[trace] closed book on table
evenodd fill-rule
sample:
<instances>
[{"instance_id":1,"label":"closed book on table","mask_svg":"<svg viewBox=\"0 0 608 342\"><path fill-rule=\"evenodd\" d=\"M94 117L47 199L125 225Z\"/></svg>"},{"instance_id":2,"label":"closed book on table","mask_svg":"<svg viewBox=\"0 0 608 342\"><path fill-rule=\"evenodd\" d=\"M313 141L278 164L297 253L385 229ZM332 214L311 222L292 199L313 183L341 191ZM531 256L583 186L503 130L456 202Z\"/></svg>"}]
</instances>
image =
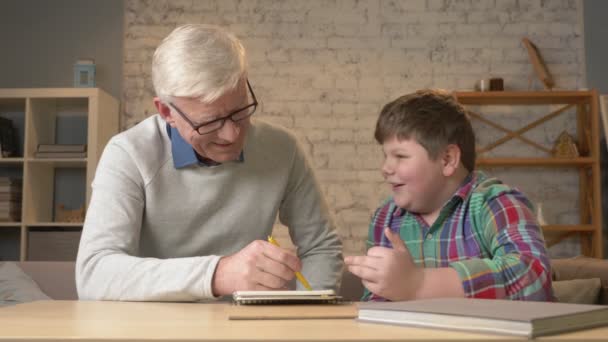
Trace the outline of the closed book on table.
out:
<instances>
[{"instance_id":1,"label":"closed book on table","mask_svg":"<svg viewBox=\"0 0 608 342\"><path fill-rule=\"evenodd\" d=\"M359 321L455 330L523 336L530 338L588 328L604 325L608 325L608 306L557 303L551 302L540 302L457 298L434 299L398 302L368 302L360 304L358 317Z\"/></svg>"}]
</instances>

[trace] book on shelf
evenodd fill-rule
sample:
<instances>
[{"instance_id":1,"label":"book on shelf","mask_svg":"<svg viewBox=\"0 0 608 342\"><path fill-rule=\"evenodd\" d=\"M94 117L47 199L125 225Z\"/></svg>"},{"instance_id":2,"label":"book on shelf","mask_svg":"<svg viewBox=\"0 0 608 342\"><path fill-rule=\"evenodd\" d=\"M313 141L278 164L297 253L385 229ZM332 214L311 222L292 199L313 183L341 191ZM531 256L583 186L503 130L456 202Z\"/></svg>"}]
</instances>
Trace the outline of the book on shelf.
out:
<instances>
[{"instance_id":1,"label":"book on shelf","mask_svg":"<svg viewBox=\"0 0 608 342\"><path fill-rule=\"evenodd\" d=\"M86 152L87 144L39 144L37 148L37 152Z\"/></svg>"},{"instance_id":2,"label":"book on shelf","mask_svg":"<svg viewBox=\"0 0 608 342\"><path fill-rule=\"evenodd\" d=\"M16 200L15 201L11 200L11 201L4 200L0 200L0 210L5 209L12 208L21 207L21 202Z\"/></svg>"},{"instance_id":3,"label":"book on shelf","mask_svg":"<svg viewBox=\"0 0 608 342\"><path fill-rule=\"evenodd\" d=\"M17 221L18 219L21 215L21 211L19 210L17 211L0 211L0 220L5 221Z\"/></svg>"},{"instance_id":4,"label":"book on shelf","mask_svg":"<svg viewBox=\"0 0 608 342\"><path fill-rule=\"evenodd\" d=\"M87 152L36 152L35 155L36 158L86 158L87 156Z\"/></svg>"},{"instance_id":5,"label":"book on shelf","mask_svg":"<svg viewBox=\"0 0 608 342\"><path fill-rule=\"evenodd\" d=\"M604 325L608 325L608 306L543 302L478 299L456 298L440 298L435 299L395 302L368 302L359 304L358 320L365 322L384 323L420 327L522 336L531 338Z\"/></svg>"},{"instance_id":6,"label":"book on shelf","mask_svg":"<svg viewBox=\"0 0 608 342\"><path fill-rule=\"evenodd\" d=\"M22 198L21 190L19 188L19 191L0 191L0 203L9 201L12 202L20 202Z\"/></svg>"},{"instance_id":7,"label":"book on shelf","mask_svg":"<svg viewBox=\"0 0 608 342\"><path fill-rule=\"evenodd\" d=\"M21 198L21 191L22 184L21 179L18 179L6 177L0 177L0 193L4 197L10 197L8 198L17 197Z\"/></svg>"},{"instance_id":8,"label":"book on shelf","mask_svg":"<svg viewBox=\"0 0 608 342\"><path fill-rule=\"evenodd\" d=\"M0 185L20 185L22 181L18 178L4 177L0 177Z\"/></svg>"},{"instance_id":9,"label":"book on shelf","mask_svg":"<svg viewBox=\"0 0 608 342\"><path fill-rule=\"evenodd\" d=\"M0 222L15 222L20 220L21 214L21 206L16 207L6 208L1 208L0 211Z\"/></svg>"},{"instance_id":10,"label":"book on shelf","mask_svg":"<svg viewBox=\"0 0 608 342\"><path fill-rule=\"evenodd\" d=\"M0 184L0 194L4 194L2 195L7 197L14 196L21 196L21 192L22 192L21 188L21 184L16 184L6 185Z\"/></svg>"}]
</instances>

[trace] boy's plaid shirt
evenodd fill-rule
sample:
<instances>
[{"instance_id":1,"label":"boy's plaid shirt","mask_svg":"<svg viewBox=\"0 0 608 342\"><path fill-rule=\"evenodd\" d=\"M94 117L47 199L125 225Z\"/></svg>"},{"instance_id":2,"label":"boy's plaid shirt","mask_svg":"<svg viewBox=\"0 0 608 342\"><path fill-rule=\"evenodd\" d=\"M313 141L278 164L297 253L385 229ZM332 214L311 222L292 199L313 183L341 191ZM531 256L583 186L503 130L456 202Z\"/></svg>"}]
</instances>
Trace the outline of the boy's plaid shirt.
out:
<instances>
[{"instance_id":1,"label":"boy's plaid shirt","mask_svg":"<svg viewBox=\"0 0 608 342\"><path fill-rule=\"evenodd\" d=\"M399 233L417 265L425 267L451 267L458 271L466 297L483 298L497 298L544 301L553 300L550 266L542 233L533 213L531 204L521 192L507 186L496 179L488 178L481 172L476 171L469 174L462 185L441 210L436 222L430 228L418 214L414 214L397 207L392 198L376 211L369 228L368 248L375 246L392 247L382 230L387 227ZM385 300L382 297L372 294L366 288L363 300Z\"/></svg>"}]
</instances>

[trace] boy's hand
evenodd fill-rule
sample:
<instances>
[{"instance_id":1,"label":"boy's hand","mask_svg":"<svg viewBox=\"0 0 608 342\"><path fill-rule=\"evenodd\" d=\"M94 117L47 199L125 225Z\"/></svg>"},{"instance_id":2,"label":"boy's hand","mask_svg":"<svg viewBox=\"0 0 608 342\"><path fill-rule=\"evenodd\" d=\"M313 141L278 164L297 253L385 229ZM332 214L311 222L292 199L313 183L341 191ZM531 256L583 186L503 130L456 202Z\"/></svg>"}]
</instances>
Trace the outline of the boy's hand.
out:
<instances>
[{"instance_id":1,"label":"boy's hand","mask_svg":"<svg viewBox=\"0 0 608 342\"><path fill-rule=\"evenodd\" d=\"M348 266L349 271L362 279L363 284L368 290L377 295L393 301L414 299L423 281L424 275L424 269L416 266L407 248L399 235L393 232L389 228L385 228L384 232L394 248L378 247L373 247L369 249L366 256L349 256L345 258L345 262Z\"/></svg>"}]
</instances>

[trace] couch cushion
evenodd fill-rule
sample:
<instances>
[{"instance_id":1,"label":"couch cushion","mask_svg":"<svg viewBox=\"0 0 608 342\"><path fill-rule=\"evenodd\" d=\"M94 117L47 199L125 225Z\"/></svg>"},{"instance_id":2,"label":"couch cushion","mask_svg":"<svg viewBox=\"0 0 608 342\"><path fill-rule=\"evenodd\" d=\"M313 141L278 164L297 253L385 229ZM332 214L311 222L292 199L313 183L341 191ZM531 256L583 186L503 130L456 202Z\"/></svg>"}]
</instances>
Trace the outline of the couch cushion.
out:
<instances>
[{"instance_id":1,"label":"couch cushion","mask_svg":"<svg viewBox=\"0 0 608 342\"><path fill-rule=\"evenodd\" d=\"M599 278L592 278L588 279L579 279L556 281L553 282L553 287L554 293L559 302L565 303L586 304L596 304L598 303L601 286L601 282Z\"/></svg>"},{"instance_id":2,"label":"couch cushion","mask_svg":"<svg viewBox=\"0 0 608 342\"><path fill-rule=\"evenodd\" d=\"M51 261L26 261L17 263L19 267L37 283L42 291L53 299L60 300L78 300L75 282L75 262Z\"/></svg>"},{"instance_id":3,"label":"couch cushion","mask_svg":"<svg viewBox=\"0 0 608 342\"><path fill-rule=\"evenodd\" d=\"M0 262L0 305L8 305L37 300L47 300L51 299L41 291L37 284L15 264L11 262Z\"/></svg>"},{"instance_id":4,"label":"couch cushion","mask_svg":"<svg viewBox=\"0 0 608 342\"><path fill-rule=\"evenodd\" d=\"M551 260L551 264L553 273L553 281L580 279L600 278L601 284L599 298L597 304L608 305L608 260L583 257L575 257L577 258L559 259L555 259Z\"/></svg>"}]
</instances>

